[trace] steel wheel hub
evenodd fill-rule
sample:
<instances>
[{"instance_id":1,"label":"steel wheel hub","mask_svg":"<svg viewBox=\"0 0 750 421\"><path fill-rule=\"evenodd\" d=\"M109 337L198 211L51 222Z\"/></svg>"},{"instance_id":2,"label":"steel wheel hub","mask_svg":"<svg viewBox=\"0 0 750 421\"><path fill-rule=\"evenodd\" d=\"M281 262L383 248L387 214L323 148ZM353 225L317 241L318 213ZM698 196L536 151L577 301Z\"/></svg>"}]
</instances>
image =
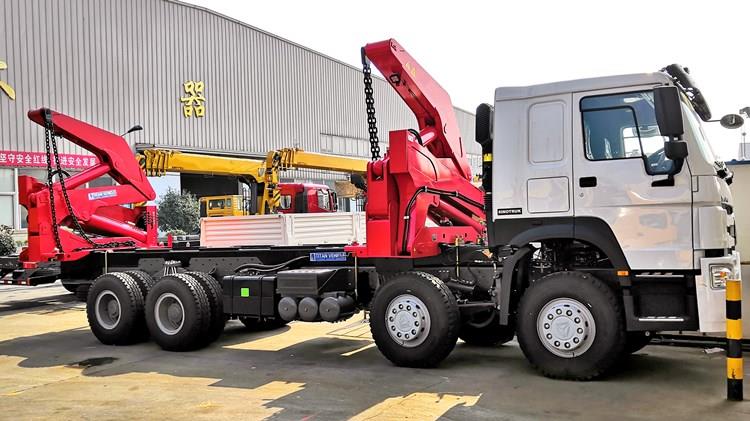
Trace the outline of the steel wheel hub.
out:
<instances>
[{"instance_id":1,"label":"steel wheel hub","mask_svg":"<svg viewBox=\"0 0 750 421\"><path fill-rule=\"evenodd\" d=\"M180 299L174 293L165 293L159 297L155 305L155 320L159 329L167 335L174 335L180 331L184 323L185 311Z\"/></svg>"},{"instance_id":2,"label":"steel wheel hub","mask_svg":"<svg viewBox=\"0 0 750 421\"><path fill-rule=\"evenodd\" d=\"M388 332L393 340L404 347L411 348L420 345L428 337L430 326L430 316L426 305L418 298L410 294L403 294L394 298L389 304L386 312L385 321Z\"/></svg>"},{"instance_id":3,"label":"steel wheel hub","mask_svg":"<svg viewBox=\"0 0 750 421\"><path fill-rule=\"evenodd\" d=\"M579 301L568 298L557 298L547 303L540 312L537 319L537 331L542 344L555 355L565 358L573 358L586 352L592 346L596 333L596 328L593 316L589 309Z\"/></svg>"},{"instance_id":4,"label":"steel wheel hub","mask_svg":"<svg viewBox=\"0 0 750 421\"><path fill-rule=\"evenodd\" d=\"M95 303L95 314L98 324L104 328L110 330L115 328L119 324L121 312L121 306L118 298L111 290L104 290L98 294Z\"/></svg>"}]
</instances>

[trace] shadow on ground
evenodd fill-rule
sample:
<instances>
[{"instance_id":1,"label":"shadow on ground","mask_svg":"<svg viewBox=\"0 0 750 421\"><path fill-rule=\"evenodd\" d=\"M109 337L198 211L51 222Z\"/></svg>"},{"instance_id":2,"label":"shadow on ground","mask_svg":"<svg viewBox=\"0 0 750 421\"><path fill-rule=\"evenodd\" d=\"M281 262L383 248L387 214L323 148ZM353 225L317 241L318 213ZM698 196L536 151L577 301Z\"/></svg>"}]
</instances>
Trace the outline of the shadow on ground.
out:
<instances>
[{"instance_id":1,"label":"shadow on ground","mask_svg":"<svg viewBox=\"0 0 750 421\"><path fill-rule=\"evenodd\" d=\"M396 368L380 355L376 347L364 348L371 340L319 336L276 350L255 350L251 346L255 341L290 335L289 327L267 332L248 332L238 322L230 322L220 340L203 350L184 353L172 353L161 350L151 342L125 347L106 346L99 343L87 328L76 329L19 338L0 342L0 355L23 357L19 365L24 368L64 366L82 368L82 375L103 378L131 373L154 373L180 377L219 379L210 386L231 388L254 389L273 381L303 383L301 390L263 404L283 409L273 417L281 419L313 417L328 419L348 418L392 397L428 392L480 396L476 406L454 406L444 416L448 418L497 419L506 415L512 418L575 417L616 412L618 418L675 416L680 414L692 416L722 407L719 400L705 397L721 394L723 360L703 354L700 350L676 350L665 347L647 347L640 353L624 360L613 375L601 381L581 383L545 379L532 369L515 343L493 348L475 347L460 343L446 361L435 369ZM703 398L703 406L694 406L699 396ZM664 401L676 406L674 410L664 407ZM249 343L248 349L235 349ZM583 407L575 402L588 402ZM638 402L636 413L632 404Z\"/></svg>"},{"instance_id":2,"label":"shadow on ground","mask_svg":"<svg viewBox=\"0 0 750 421\"><path fill-rule=\"evenodd\" d=\"M63 293L63 294L48 296L31 300L24 298L0 303L0 315L21 310L35 309L39 307L51 307L66 303L76 303L77 301L74 295L67 293Z\"/></svg>"}]
</instances>

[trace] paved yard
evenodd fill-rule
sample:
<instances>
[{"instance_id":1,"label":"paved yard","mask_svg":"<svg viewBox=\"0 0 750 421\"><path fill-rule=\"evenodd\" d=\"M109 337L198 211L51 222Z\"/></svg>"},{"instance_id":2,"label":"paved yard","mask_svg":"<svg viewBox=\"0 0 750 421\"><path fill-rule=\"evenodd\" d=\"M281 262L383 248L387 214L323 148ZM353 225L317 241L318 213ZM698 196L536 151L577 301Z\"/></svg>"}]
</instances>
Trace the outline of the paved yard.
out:
<instances>
[{"instance_id":1,"label":"paved yard","mask_svg":"<svg viewBox=\"0 0 750 421\"><path fill-rule=\"evenodd\" d=\"M399 419L606 419L750 419L750 402L726 403L724 361L722 353L706 354L702 349L650 346L629 359L617 373L602 381L584 383L548 380L529 368L516 342L497 348L478 348L459 343L451 356L436 370L396 368L380 355L369 337L369 328L361 316L338 324L293 323L278 331L249 333L236 321L229 324L222 339L205 350L187 353L168 353L149 343L126 347L102 346L88 330L83 306L58 285L39 287L0 287L0 418L5 419L162 419L184 417L195 419ZM745 372L750 372L746 358Z\"/></svg>"}]
</instances>

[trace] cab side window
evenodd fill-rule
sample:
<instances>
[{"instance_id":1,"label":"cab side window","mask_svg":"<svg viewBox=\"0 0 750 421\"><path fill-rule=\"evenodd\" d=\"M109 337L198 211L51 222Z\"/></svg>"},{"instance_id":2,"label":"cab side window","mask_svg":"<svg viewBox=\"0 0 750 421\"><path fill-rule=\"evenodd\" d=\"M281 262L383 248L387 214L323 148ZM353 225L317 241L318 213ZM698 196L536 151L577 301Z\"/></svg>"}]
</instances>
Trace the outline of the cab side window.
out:
<instances>
[{"instance_id":1,"label":"cab side window","mask_svg":"<svg viewBox=\"0 0 750 421\"><path fill-rule=\"evenodd\" d=\"M666 138L660 135L655 116L652 91L594 96L582 98L580 105L582 116L583 133L586 158L593 161L620 159L642 159L647 173L651 175L666 174L671 171L674 163L665 156L663 148Z\"/></svg>"},{"instance_id":2,"label":"cab side window","mask_svg":"<svg viewBox=\"0 0 750 421\"><path fill-rule=\"evenodd\" d=\"M641 158L641 151L637 136L637 130L634 111L628 107L616 107L618 108L598 109L583 111L584 136L586 156L590 160L597 160L620 159L633 157ZM635 133L635 144L631 141L626 142L625 132L629 134ZM628 140L632 140L634 136L628 136Z\"/></svg>"}]
</instances>

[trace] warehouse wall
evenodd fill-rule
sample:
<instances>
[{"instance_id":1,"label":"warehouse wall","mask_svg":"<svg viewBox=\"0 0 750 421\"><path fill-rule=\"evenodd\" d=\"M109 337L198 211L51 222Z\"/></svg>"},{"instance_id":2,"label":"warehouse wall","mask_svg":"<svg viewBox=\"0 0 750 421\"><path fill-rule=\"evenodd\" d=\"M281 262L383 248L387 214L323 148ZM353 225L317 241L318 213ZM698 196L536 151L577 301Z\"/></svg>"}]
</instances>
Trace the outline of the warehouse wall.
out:
<instances>
[{"instance_id":1,"label":"warehouse wall","mask_svg":"<svg viewBox=\"0 0 750 421\"><path fill-rule=\"evenodd\" d=\"M750 161L733 161L727 163L729 170L734 173L734 179L730 188L733 194L737 237L737 247L743 262L750 262L750 191L747 190L750 183Z\"/></svg>"},{"instance_id":2,"label":"warehouse wall","mask_svg":"<svg viewBox=\"0 0 750 421\"><path fill-rule=\"evenodd\" d=\"M24 229L26 213L18 204L18 189L14 180L20 174L43 175L43 129L26 119L27 110L48 107L116 133L122 133L135 124L141 124L145 130L126 136L129 143L225 154L265 157L267 151L284 147L298 147L311 151L369 157L361 68L357 68L209 10L171 0L0 0L0 57L9 67L0 71L0 80L15 88L15 101L0 91L0 223ZM375 78L374 87L381 138L386 144L389 130L415 127L414 116L382 78ZM457 118L474 170L481 167L479 146L474 142L474 115L457 109ZM203 83L204 113L201 118L191 106L192 116L185 116L182 98L188 98L184 83ZM285 172L284 180L325 182L330 185L343 174L314 170ZM70 171L86 168L89 153L63 140L60 153L68 155ZM170 177L172 187L179 188L179 177Z\"/></svg>"},{"instance_id":3,"label":"warehouse wall","mask_svg":"<svg viewBox=\"0 0 750 421\"><path fill-rule=\"evenodd\" d=\"M24 116L29 109L46 106L117 133L139 122L146 130L127 136L128 142L233 153L265 155L265 151L283 146L296 146L307 150L337 153L368 152L361 70L239 22L198 7L168 0L36 0L30 1L0 0L0 58L10 66L0 73L0 77L16 89L17 99L0 98L0 150L43 151L42 130ZM382 137L386 139L389 130L416 126L413 116L384 80L377 79L374 87ZM204 82L205 117L184 117L180 98L186 96L182 83L189 81ZM478 164L479 147L474 142L473 115L457 109L459 122L466 146ZM62 152L83 153L80 149L66 145Z\"/></svg>"}]
</instances>

